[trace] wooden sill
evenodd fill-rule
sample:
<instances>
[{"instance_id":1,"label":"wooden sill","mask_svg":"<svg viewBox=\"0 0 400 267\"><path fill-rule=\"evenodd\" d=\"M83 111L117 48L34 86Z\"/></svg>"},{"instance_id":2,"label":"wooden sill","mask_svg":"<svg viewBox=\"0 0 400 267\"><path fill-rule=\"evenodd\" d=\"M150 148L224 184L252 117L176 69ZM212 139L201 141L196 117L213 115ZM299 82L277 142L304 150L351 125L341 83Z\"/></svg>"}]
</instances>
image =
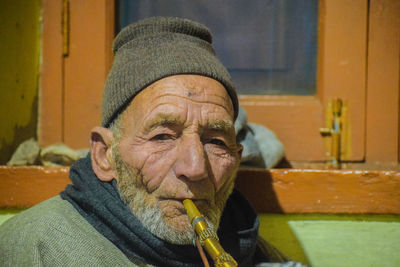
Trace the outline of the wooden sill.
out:
<instances>
[{"instance_id":1,"label":"wooden sill","mask_svg":"<svg viewBox=\"0 0 400 267\"><path fill-rule=\"evenodd\" d=\"M347 170L317 170L295 169L274 169L270 170L248 169L239 170L237 181L237 187L249 200L259 213L315 213L370 214L400 214L400 172L393 171ZM0 166L0 208L29 207L58 194L70 182L68 176L69 167L61 167L57 168L36 166L14 167Z\"/></svg>"},{"instance_id":2,"label":"wooden sill","mask_svg":"<svg viewBox=\"0 0 400 267\"><path fill-rule=\"evenodd\" d=\"M0 166L0 208L30 207L56 195L63 190L70 181L68 176L69 168L67 167L53 167L31 166L16 167Z\"/></svg>"}]
</instances>

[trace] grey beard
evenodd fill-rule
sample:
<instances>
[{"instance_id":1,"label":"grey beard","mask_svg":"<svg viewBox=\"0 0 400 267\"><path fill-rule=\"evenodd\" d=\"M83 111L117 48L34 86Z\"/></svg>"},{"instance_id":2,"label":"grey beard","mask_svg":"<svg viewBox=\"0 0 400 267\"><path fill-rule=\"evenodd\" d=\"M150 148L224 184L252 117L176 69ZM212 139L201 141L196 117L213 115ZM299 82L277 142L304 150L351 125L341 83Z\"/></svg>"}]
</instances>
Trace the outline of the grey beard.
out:
<instances>
[{"instance_id":1,"label":"grey beard","mask_svg":"<svg viewBox=\"0 0 400 267\"><path fill-rule=\"evenodd\" d=\"M168 224L164 221L164 215L162 210L158 207L158 203L151 198L142 182L144 180L140 170L129 168L120 156L117 146L113 146L113 157L116 167L118 177L117 181L117 185L122 199L136 217L150 233L164 240L174 244L178 244L182 245L193 244L196 236L195 232L189 223L180 229L178 229L172 225ZM211 225L219 227L220 218L227 199L233 190L234 185L233 178L227 181L227 189L222 188L215 196L215 203L209 205L205 210L201 210Z\"/></svg>"}]
</instances>

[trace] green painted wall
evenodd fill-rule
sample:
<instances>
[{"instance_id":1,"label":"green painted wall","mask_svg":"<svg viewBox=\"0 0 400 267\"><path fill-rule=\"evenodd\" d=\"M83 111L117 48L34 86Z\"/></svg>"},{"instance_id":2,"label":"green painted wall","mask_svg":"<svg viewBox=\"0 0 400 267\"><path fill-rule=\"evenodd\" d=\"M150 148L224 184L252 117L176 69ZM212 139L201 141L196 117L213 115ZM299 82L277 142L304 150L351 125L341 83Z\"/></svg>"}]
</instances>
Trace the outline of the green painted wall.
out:
<instances>
[{"instance_id":1,"label":"green painted wall","mask_svg":"<svg viewBox=\"0 0 400 267\"><path fill-rule=\"evenodd\" d=\"M360 266L400 266L400 244L400 215L333 215L318 214L296 215L266 214L260 214L260 220L261 224L259 234L271 243L287 256L293 260L301 262L315 267L322 266L326 267L333 266L350 266L355 267Z\"/></svg>"},{"instance_id":2,"label":"green painted wall","mask_svg":"<svg viewBox=\"0 0 400 267\"><path fill-rule=\"evenodd\" d=\"M36 137L37 121L38 93L40 48L40 27L41 11L40 0L1 0L0 15L0 164L5 164L10 158L17 146L23 141L31 137Z\"/></svg>"}]
</instances>

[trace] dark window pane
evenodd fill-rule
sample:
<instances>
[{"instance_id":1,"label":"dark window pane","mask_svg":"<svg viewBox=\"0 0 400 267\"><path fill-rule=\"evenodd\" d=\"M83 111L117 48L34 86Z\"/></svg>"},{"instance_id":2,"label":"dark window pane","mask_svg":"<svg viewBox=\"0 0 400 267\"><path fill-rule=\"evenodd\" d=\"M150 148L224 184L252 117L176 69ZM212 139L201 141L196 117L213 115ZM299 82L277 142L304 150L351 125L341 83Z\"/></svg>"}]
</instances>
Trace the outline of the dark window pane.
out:
<instances>
[{"instance_id":1,"label":"dark window pane","mask_svg":"<svg viewBox=\"0 0 400 267\"><path fill-rule=\"evenodd\" d=\"M316 93L316 66L317 46L318 0L185 0L119 0L118 11L118 31L123 27L134 21L151 16L173 16L187 18L198 21L208 26L213 33L214 45L217 54L231 74L239 93L244 94L280 94L311 95Z\"/></svg>"}]
</instances>

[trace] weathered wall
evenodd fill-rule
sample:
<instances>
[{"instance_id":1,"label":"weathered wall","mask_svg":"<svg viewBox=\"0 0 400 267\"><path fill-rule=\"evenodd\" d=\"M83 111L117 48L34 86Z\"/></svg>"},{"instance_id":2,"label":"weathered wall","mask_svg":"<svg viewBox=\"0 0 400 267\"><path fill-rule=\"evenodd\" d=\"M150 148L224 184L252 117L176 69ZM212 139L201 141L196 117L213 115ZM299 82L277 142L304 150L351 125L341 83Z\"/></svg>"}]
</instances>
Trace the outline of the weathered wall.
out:
<instances>
[{"instance_id":1,"label":"weathered wall","mask_svg":"<svg viewBox=\"0 0 400 267\"><path fill-rule=\"evenodd\" d=\"M8 161L18 144L31 137L36 137L37 114L40 44L40 21L41 9L40 0L2 0L0 11L0 164L4 164Z\"/></svg>"}]
</instances>

